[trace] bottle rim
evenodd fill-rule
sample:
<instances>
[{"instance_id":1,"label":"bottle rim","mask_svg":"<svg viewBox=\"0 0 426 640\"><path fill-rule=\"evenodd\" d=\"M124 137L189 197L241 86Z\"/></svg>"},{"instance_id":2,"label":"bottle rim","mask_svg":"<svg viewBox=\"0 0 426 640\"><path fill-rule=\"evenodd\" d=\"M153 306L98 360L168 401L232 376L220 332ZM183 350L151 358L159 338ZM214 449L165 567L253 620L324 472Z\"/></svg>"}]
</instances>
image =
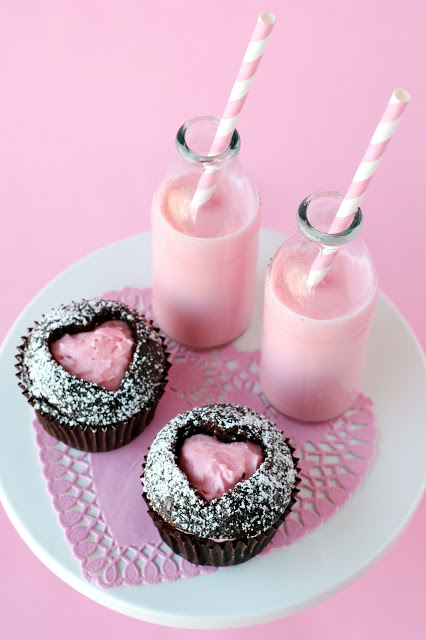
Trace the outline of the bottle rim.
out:
<instances>
[{"instance_id":1,"label":"bottle rim","mask_svg":"<svg viewBox=\"0 0 426 640\"><path fill-rule=\"evenodd\" d=\"M187 133L191 126L200 122L215 122L218 126L222 118L207 115L194 118L187 121L180 127L176 135L176 146L180 155L191 164L203 168L207 166L223 166L228 163L237 156L240 150L241 140L238 131L235 129L229 144L227 148L219 154L211 155L205 155L199 154L189 147L186 140Z\"/></svg>"},{"instance_id":2,"label":"bottle rim","mask_svg":"<svg viewBox=\"0 0 426 640\"><path fill-rule=\"evenodd\" d=\"M359 234L361 230L363 222L362 210L358 207L351 223L344 231L330 234L316 229L310 222L308 218L308 212L310 204L315 200L321 198L333 198L344 200L344 194L336 191L323 191L313 193L303 200L298 209L297 218L297 225L301 232L310 240L319 244L332 247L338 247L353 241Z\"/></svg>"}]
</instances>

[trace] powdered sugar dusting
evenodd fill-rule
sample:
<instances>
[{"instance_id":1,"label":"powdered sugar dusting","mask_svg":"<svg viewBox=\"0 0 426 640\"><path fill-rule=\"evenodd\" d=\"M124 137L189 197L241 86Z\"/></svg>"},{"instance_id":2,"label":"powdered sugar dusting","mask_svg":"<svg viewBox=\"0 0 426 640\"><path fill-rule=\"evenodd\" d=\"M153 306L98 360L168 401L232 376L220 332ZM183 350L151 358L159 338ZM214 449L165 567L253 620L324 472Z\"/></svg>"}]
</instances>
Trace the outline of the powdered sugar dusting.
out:
<instances>
[{"instance_id":1,"label":"powdered sugar dusting","mask_svg":"<svg viewBox=\"0 0 426 640\"><path fill-rule=\"evenodd\" d=\"M266 530L282 515L289 503L296 480L296 472L290 450L282 434L271 421L251 409L233 404L219 404L199 407L178 416L167 424L158 434L149 451L142 481L147 498L152 507L165 521L182 530L203 538L228 539L245 536L255 536ZM239 483L220 498L207 502L196 492L179 466L177 460L178 449L184 439L195 433L208 433L226 441L247 440L260 444L264 452L264 461L251 477Z\"/></svg>"},{"instance_id":2,"label":"powdered sugar dusting","mask_svg":"<svg viewBox=\"0 0 426 640\"><path fill-rule=\"evenodd\" d=\"M71 426L102 428L127 420L157 401L163 386L166 368L166 359L161 338L149 322L136 311L132 310L122 303L114 301L92 299L62 305L47 315L33 328L24 342L21 365L21 382L34 408L49 415L52 420L56 419ZM132 330L135 343L133 357L117 391L109 391L97 384L83 380L67 372L53 357L50 351L50 342L67 332L77 332L90 330L104 321L114 319L126 322Z\"/></svg>"}]
</instances>

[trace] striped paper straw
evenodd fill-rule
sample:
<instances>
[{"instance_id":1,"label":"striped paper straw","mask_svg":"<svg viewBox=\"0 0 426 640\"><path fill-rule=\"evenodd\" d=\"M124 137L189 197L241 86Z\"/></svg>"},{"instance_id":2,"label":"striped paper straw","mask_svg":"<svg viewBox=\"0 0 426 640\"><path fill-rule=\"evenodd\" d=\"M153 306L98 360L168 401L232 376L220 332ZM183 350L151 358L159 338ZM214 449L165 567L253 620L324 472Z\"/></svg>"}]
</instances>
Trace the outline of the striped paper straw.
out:
<instances>
[{"instance_id":1,"label":"striped paper straw","mask_svg":"<svg viewBox=\"0 0 426 640\"><path fill-rule=\"evenodd\" d=\"M382 158L388 143L395 131L410 98L410 94L402 89L397 89L393 93L353 179L332 223L328 233L333 234L339 233L348 228L360 204L370 182ZM329 270L339 247L323 247L313 263L307 281L308 287L313 287L323 280Z\"/></svg>"},{"instance_id":2,"label":"striped paper straw","mask_svg":"<svg viewBox=\"0 0 426 640\"><path fill-rule=\"evenodd\" d=\"M217 155L224 151L229 145L239 117L246 99L276 19L271 12L262 12L259 16L242 63L209 152L209 156ZM217 179L216 172L219 166L210 166L203 173L200 178L190 206L191 211L195 212L200 206L209 200L214 189Z\"/></svg>"}]
</instances>

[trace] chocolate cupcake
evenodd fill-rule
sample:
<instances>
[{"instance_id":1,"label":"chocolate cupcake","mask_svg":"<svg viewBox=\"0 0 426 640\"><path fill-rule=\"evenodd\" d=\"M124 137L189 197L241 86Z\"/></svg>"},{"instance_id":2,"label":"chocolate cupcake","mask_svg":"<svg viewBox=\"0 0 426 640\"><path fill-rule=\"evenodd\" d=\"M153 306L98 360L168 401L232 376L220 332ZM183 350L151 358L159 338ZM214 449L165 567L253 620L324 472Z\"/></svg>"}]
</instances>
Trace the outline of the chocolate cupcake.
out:
<instances>
[{"instance_id":1,"label":"chocolate cupcake","mask_svg":"<svg viewBox=\"0 0 426 640\"><path fill-rule=\"evenodd\" d=\"M19 383L45 431L70 446L92 452L113 450L133 440L152 419L157 405L164 391L169 364L163 338L148 320L122 303L108 300L90 299L63 305L52 311L33 327L24 338L17 354Z\"/></svg>"},{"instance_id":2,"label":"chocolate cupcake","mask_svg":"<svg viewBox=\"0 0 426 640\"><path fill-rule=\"evenodd\" d=\"M241 564L259 553L270 541L294 504L297 491L297 460L293 458L293 449L272 422L249 408L236 405L218 404L195 408L174 418L158 433L146 457L142 479L143 493L150 515L162 538L176 553L196 564L221 566Z\"/></svg>"}]
</instances>

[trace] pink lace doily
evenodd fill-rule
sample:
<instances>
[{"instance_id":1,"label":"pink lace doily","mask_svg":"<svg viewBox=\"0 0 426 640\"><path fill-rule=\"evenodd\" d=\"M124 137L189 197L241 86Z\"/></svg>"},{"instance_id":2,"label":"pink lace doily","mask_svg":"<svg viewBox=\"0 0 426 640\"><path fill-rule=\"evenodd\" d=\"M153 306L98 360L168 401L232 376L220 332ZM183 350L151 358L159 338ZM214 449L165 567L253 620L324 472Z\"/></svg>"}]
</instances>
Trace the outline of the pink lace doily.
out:
<instances>
[{"instance_id":1,"label":"pink lace doily","mask_svg":"<svg viewBox=\"0 0 426 640\"><path fill-rule=\"evenodd\" d=\"M107 453L88 454L68 447L49 436L35 420L36 437L45 476L61 526L86 579L102 587L171 581L217 570L213 568L196 566L177 556L164 544L146 511L140 480L142 462L150 444L160 428L174 416L195 406L216 402L231 402L249 406L272 419L291 441L300 460L301 476L300 493L291 513L262 555L289 545L317 527L347 502L368 470L375 451L376 432L371 400L360 394L351 409L338 419L314 425L295 422L275 412L264 396L258 382L259 351L244 352L231 345L212 351L192 351L170 341L168 345L173 365L169 372L169 381L153 421L138 438L123 448ZM121 291L104 293L103 298L120 300L151 318L151 290L126 288Z\"/></svg>"}]
</instances>

